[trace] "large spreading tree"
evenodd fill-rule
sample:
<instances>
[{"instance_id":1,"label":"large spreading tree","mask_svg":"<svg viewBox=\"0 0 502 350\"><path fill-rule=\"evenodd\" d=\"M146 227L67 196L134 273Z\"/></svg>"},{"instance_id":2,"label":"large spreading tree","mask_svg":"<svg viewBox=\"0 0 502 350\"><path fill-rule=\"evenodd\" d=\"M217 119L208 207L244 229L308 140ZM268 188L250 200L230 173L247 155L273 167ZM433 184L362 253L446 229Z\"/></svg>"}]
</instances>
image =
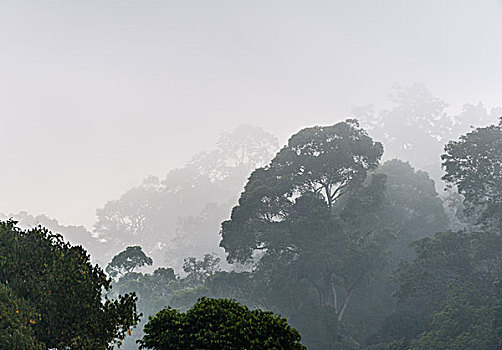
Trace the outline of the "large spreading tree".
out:
<instances>
[{"instance_id":1,"label":"large spreading tree","mask_svg":"<svg viewBox=\"0 0 502 350\"><path fill-rule=\"evenodd\" d=\"M301 322L306 311L314 309L320 314L332 315L333 322L325 322L326 332L337 335L336 324L342 322L355 290L363 284L374 271L382 267L385 262L385 233L378 223L377 214L382 208L385 186L385 174L370 174L378 165L383 149L380 143L373 141L355 120L348 120L331 126L306 128L292 136L287 144L266 167L255 170L251 175L237 206L232 211L231 219L222 223L222 237L221 246L227 251L229 262L246 262L255 261L256 298L266 305L287 314ZM311 335L305 333L306 342L310 344L317 341L316 330L312 329ZM321 349L329 344L319 344ZM335 346L335 338L330 346Z\"/></svg>"},{"instance_id":2,"label":"large spreading tree","mask_svg":"<svg viewBox=\"0 0 502 350\"><path fill-rule=\"evenodd\" d=\"M298 197L309 195L318 198L323 197L330 212L334 214L336 200L351 189L355 190L361 186L366 179L368 172L376 168L383 153L382 145L372 140L355 120L348 120L331 126L306 128L291 137L287 144L266 167L256 169L251 175L239 200L239 204L233 208L231 218L222 224L222 240L220 244L229 254L229 260L244 262L252 257L253 252L258 249L263 250L273 248L273 233L268 230L263 230L264 226L276 226L287 219Z\"/></svg>"}]
</instances>

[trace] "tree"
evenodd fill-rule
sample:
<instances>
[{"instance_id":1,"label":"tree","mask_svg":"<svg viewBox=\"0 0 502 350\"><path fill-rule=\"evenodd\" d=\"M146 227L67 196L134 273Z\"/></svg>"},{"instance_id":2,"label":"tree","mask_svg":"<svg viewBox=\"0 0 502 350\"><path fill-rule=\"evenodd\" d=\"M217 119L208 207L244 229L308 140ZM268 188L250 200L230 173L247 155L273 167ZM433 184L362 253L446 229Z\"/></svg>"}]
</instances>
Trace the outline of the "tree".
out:
<instances>
[{"instance_id":1,"label":"tree","mask_svg":"<svg viewBox=\"0 0 502 350\"><path fill-rule=\"evenodd\" d=\"M232 211L231 219L222 224L222 240L220 244L229 254L228 260L244 262L252 257L253 252L257 249L263 250L270 247L265 241L266 237L260 232L263 225L278 223L286 219L295 198L304 193L323 194L330 211L333 215L335 201L352 187L360 186L366 178L368 171L375 169L383 152L382 145L372 140L355 120L348 120L331 126L306 128L291 137L287 145L281 150L267 167L255 170L251 175L237 206Z\"/></svg>"},{"instance_id":2,"label":"tree","mask_svg":"<svg viewBox=\"0 0 502 350\"><path fill-rule=\"evenodd\" d=\"M215 255L224 256L222 249L217 249L221 236L213 234L219 231L222 221L226 219L231 208L235 203L236 199L234 198L224 203L209 203L196 215L191 215L178 218L176 226L176 235L171 241L170 245L163 248L164 255L170 262L171 266L175 266L178 268L183 268L184 260L188 257L202 257L209 251L216 251Z\"/></svg>"},{"instance_id":3,"label":"tree","mask_svg":"<svg viewBox=\"0 0 502 350\"><path fill-rule=\"evenodd\" d=\"M68 242L72 245L81 245L91 256L91 261L94 263L101 263L98 258L103 256L106 248L104 244L98 240L94 235L83 226L65 225L58 222L58 220L51 218L44 214L36 215L32 215L24 211L17 212L19 213L6 215L0 214L0 220L7 220L11 218L18 222L17 226L24 229L35 227L40 225L48 229L53 232L57 232L63 236L64 240Z\"/></svg>"},{"instance_id":4,"label":"tree","mask_svg":"<svg viewBox=\"0 0 502 350\"><path fill-rule=\"evenodd\" d=\"M299 332L288 325L286 320L275 314L257 309L251 310L235 301L226 299L215 299L201 298L191 309L183 313L169 307L161 311L151 318L145 327L145 336L139 341L141 349L160 349L164 350L175 349L208 349L223 349L234 350L247 349L251 350L266 349L306 349L300 342L301 338Z\"/></svg>"},{"instance_id":5,"label":"tree","mask_svg":"<svg viewBox=\"0 0 502 350\"><path fill-rule=\"evenodd\" d=\"M148 265L153 265L153 260L145 254L140 246L129 246L123 251L115 256L110 263L106 266L106 271L110 276L115 277L118 275L123 276L127 273L133 272L134 269Z\"/></svg>"},{"instance_id":6,"label":"tree","mask_svg":"<svg viewBox=\"0 0 502 350\"><path fill-rule=\"evenodd\" d=\"M276 151L278 147L276 137L266 132L262 128L249 125L240 125L231 132L223 133L218 139L216 149L209 152L202 152L196 155L189 163L189 165L196 167L200 174L207 176L213 181L217 179L221 180L233 177L239 172L239 179L243 175L247 175L254 169L267 163ZM239 187L243 184L237 184Z\"/></svg>"},{"instance_id":7,"label":"tree","mask_svg":"<svg viewBox=\"0 0 502 350\"><path fill-rule=\"evenodd\" d=\"M475 294L470 294L462 291L459 293L453 293L449 296L440 310L433 315L431 324L428 329L411 342L410 350L433 350L437 349L474 350L499 349L501 344L494 328L494 323L492 306L484 300L476 300Z\"/></svg>"},{"instance_id":8,"label":"tree","mask_svg":"<svg viewBox=\"0 0 502 350\"><path fill-rule=\"evenodd\" d=\"M387 316L381 324L377 333L371 335L366 339L366 343L370 346L363 348L366 350L409 350L411 340L415 338L426 329L427 319L421 315L408 311L400 311Z\"/></svg>"},{"instance_id":9,"label":"tree","mask_svg":"<svg viewBox=\"0 0 502 350\"><path fill-rule=\"evenodd\" d=\"M194 257L189 257L184 260L183 269L187 275L182 281L184 285L190 288L194 288L199 286L203 284L206 279L214 274L219 271L219 267L220 259L212 254L205 254L202 260L198 260Z\"/></svg>"},{"instance_id":10,"label":"tree","mask_svg":"<svg viewBox=\"0 0 502 350\"><path fill-rule=\"evenodd\" d=\"M399 283L399 288L396 294L400 299L418 298L423 300L427 308L423 307L422 311L432 312L444 301L448 294L451 285L461 283L475 285L482 284L486 286L491 284L489 271L483 272L483 265L493 259L497 259L497 250L492 251L488 256L485 245L488 235L479 233L474 235L463 231L455 232L448 231L437 233L432 237L424 238L411 243L416 253L416 258L410 262L402 262L392 277ZM498 247L502 243L494 241Z\"/></svg>"},{"instance_id":11,"label":"tree","mask_svg":"<svg viewBox=\"0 0 502 350\"><path fill-rule=\"evenodd\" d=\"M471 227L472 231L444 232L437 233L432 237L419 240L413 243L417 255L413 261L401 264L394 275L399 284L398 296L402 299L421 300L419 304L422 310L431 320L428 329L411 342L411 349L497 349L501 347L500 324L500 308L502 297L500 282L502 267L502 237L500 230L502 220L500 214L502 189L500 173L502 169L502 122L496 125L476 129L454 141L449 142L442 157L446 172L444 179L463 196L463 204L469 217L477 218L477 226Z\"/></svg>"},{"instance_id":12,"label":"tree","mask_svg":"<svg viewBox=\"0 0 502 350\"><path fill-rule=\"evenodd\" d=\"M139 316L136 312L136 298L134 294L121 296L114 300L108 298L106 294L111 288L111 282L98 265L92 266L89 261L89 255L79 246L73 246L64 242L61 236L53 233L42 227L38 227L23 231L16 227L14 221L0 222L0 281L6 285L16 297L26 301L41 316L32 327L37 340L48 348L61 349L71 348L76 349L102 349L113 348L112 344L120 344L122 340L138 322Z\"/></svg>"},{"instance_id":13,"label":"tree","mask_svg":"<svg viewBox=\"0 0 502 350\"><path fill-rule=\"evenodd\" d=\"M382 145L372 140L360 127L356 120L349 120L331 126L306 128L291 137L287 146L280 151L271 163L270 170L275 171L275 177L289 177L292 182L291 192L298 191L302 192L309 191L316 193L323 193L331 211L335 201L344 193L349 185L361 184L366 178L367 172L376 168L383 152Z\"/></svg>"},{"instance_id":14,"label":"tree","mask_svg":"<svg viewBox=\"0 0 502 350\"><path fill-rule=\"evenodd\" d=\"M155 219L159 209L156 203L159 196L159 190L153 178L146 178L142 185L129 190L118 199L107 202L103 208L97 209L96 213L98 220L94 226L95 231L99 233L102 238L106 239L111 246L116 246L123 250L124 246L142 243L142 244L149 243L147 237L151 238L155 231L151 226L154 219Z\"/></svg>"},{"instance_id":15,"label":"tree","mask_svg":"<svg viewBox=\"0 0 502 350\"><path fill-rule=\"evenodd\" d=\"M435 183L426 172L414 169L409 163L394 159L385 162L375 171L386 175L385 202L383 211L379 217L379 224L392 232L395 238L390 244L392 259L391 269L395 268L400 260L412 260L414 251L408 246L411 242L431 235L432 233L447 230L448 222L442 202L435 188Z\"/></svg>"},{"instance_id":16,"label":"tree","mask_svg":"<svg viewBox=\"0 0 502 350\"><path fill-rule=\"evenodd\" d=\"M486 225L495 225L500 229L502 225L502 216L500 212L502 206L502 118L498 125L493 125L482 128L478 128L467 134L460 137L459 141L451 141L445 147L445 152L442 156L443 164L446 173L443 178L451 186L455 186L460 194L465 198L464 203L468 215L473 215L479 219L478 223L482 223Z\"/></svg>"},{"instance_id":17,"label":"tree","mask_svg":"<svg viewBox=\"0 0 502 350\"><path fill-rule=\"evenodd\" d=\"M229 262L245 263L254 260L255 268L253 275L255 300L262 305L286 315L300 324L306 344L321 349L330 349L352 341L343 335L343 320L355 291L363 285L375 271L382 268L386 260L386 234L378 224L378 213L382 208L385 186L385 174L368 174L376 168L383 151L381 144L374 142L353 119L332 126L307 128L292 136L285 147L276 156L267 167L257 169L252 173L236 207L232 211L230 220L223 222L221 246L227 251ZM303 322L303 316L308 313L324 315L319 327L312 326L313 322ZM331 334L333 339L320 335Z\"/></svg>"},{"instance_id":18,"label":"tree","mask_svg":"<svg viewBox=\"0 0 502 350\"><path fill-rule=\"evenodd\" d=\"M383 110L375 115L371 106L361 107L354 110L355 117L361 119L364 125L368 127L372 134L384 143L386 153L391 159L396 158L411 162L412 165L430 171L434 176L439 170L439 157L443 144L450 138L453 125L452 118L445 113L447 102L433 95L423 83L415 83L409 86L396 86L390 95L390 100L394 105L391 109Z\"/></svg>"}]
</instances>

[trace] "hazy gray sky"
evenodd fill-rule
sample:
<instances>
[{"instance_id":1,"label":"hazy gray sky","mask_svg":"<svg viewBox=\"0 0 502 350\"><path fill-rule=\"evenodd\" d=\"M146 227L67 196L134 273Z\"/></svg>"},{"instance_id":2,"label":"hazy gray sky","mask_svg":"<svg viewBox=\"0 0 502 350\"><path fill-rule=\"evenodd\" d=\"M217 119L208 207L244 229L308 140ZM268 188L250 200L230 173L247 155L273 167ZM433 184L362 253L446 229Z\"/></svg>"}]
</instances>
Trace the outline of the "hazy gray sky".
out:
<instances>
[{"instance_id":1,"label":"hazy gray sky","mask_svg":"<svg viewBox=\"0 0 502 350\"><path fill-rule=\"evenodd\" d=\"M406 85L417 81L424 82L434 94L458 107L462 103L484 101L489 107L502 104L502 1L416 0L361 1L269 0L88 1L0 0L0 153L2 164L0 175L0 212L28 211L34 214L45 213L65 223L92 225L96 209L139 182L148 174L163 175L171 168L182 165L194 153L211 146L220 133L243 123L258 125L278 136L282 141L299 128L316 124L327 124L349 116L350 106L371 103L382 104L394 83Z\"/></svg>"}]
</instances>

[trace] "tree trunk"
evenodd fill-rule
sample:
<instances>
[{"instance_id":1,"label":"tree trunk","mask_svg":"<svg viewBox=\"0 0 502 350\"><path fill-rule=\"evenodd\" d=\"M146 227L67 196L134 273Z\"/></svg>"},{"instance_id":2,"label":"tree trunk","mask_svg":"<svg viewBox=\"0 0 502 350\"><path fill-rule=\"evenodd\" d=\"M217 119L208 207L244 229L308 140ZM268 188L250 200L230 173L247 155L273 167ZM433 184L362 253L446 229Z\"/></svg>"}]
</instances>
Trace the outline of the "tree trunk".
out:
<instances>
[{"instance_id":1,"label":"tree trunk","mask_svg":"<svg viewBox=\"0 0 502 350\"><path fill-rule=\"evenodd\" d=\"M338 310L337 299L337 294L334 281L333 282L333 278L331 281L331 287L333 302L333 306L335 310Z\"/></svg>"},{"instance_id":2,"label":"tree trunk","mask_svg":"<svg viewBox=\"0 0 502 350\"><path fill-rule=\"evenodd\" d=\"M329 211L330 209L330 214L333 215L334 213L333 204L333 200L332 195L330 189L328 185L324 185L324 187L328 203Z\"/></svg>"},{"instance_id":3,"label":"tree trunk","mask_svg":"<svg viewBox=\"0 0 502 350\"><path fill-rule=\"evenodd\" d=\"M348 292L347 296L345 298L341 309L339 313L338 314L338 321L341 322L346 309L351 298L354 288L351 288Z\"/></svg>"}]
</instances>

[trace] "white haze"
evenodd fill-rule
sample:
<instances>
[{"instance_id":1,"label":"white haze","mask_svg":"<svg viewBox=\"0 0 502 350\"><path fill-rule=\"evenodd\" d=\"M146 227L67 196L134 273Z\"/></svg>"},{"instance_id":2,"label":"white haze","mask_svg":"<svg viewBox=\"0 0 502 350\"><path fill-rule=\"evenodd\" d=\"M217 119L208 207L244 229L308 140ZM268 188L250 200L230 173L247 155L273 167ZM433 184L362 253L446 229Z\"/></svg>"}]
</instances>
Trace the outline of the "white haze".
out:
<instances>
[{"instance_id":1,"label":"white haze","mask_svg":"<svg viewBox=\"0 0 502 350\"><path fill-rule=\"evenodd\" d=\"M483 101L488 107L502 104L502 1L403 1L228 0L170 1L45 1L1 0L0 5L0 154L2 165L0 176L0 212L9 213L21 211L46 214L66 224L83 224L90 228L95 219L95 209L137 184L148 174L163 176L170 169L182 165L195 153L210 147L221 133L244 123L257 125L278 136L282 142L300 128L316 124L331 124L350 115L351 106L371 103L382 107L394 83L405 85L417 81L424 82L435 95L450 102L453 109L460 109L462 103Z\"/></svg>"}]
</instances>

